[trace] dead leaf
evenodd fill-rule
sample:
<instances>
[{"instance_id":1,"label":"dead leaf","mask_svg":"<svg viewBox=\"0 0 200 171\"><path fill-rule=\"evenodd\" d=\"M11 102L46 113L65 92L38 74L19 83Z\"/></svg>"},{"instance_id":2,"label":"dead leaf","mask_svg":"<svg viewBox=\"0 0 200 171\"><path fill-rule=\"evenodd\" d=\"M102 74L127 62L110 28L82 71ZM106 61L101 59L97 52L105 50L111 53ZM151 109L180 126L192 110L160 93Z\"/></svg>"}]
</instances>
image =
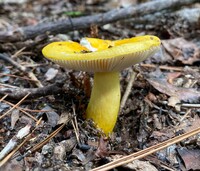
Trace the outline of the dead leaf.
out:
<instances>
[{"instance_id":1,"label":"dead leaf","mask_svg":"<svg viewBox=\"0 0 200 171\"><path fill-rule=\"evenodd\" d=\"M23 171L24 169L23 161L17 161L15 158L11 160L1 167L0 170L5 171Z\"/></svg>"},{"instance_id":2,"label":"dead leaf","mask_svg":"<svg viewBox=\"0 0 200 171\"><path fill-rule=\"evenodd\" d=\"M145 161L136 160L132 162L127 164L126 166L125 164L125 167L131 169L131 170L144 171L159 171L154 167L156 166L153 166L150 162L146 161Z\"/></svg>"},{"instance_id":3,"label":"dead leaf","mask_svg":"<svg viewBox=\"0 0 200 171\"><path fill-rule=\"evenodd\" d=\"M57 124L59 119L59 115L54 111L53 110L50 106L46 105L48 106L46 106L41 110L47 111L49 111L44 113L46 114L48 119L48 123L53 127L55 127Z\"/></svg>"},{"instance_id":4,"label":"dead leaf","mask_svg":"<svg viewBox=\"0 0 200 171\"><path fill-rule=\"evenodd\" d=\"M63 112L59 118L58 122L57 123L58 125L61 124L65 123L69 121L70 115L69 113Z\"/></svg>"},{"instance_id":5,"label":"dead leaf","mask_svg":"<svg viewBox=\"0 0 200 171\"><path fill-rule=\"evenodd\" d=\"M167 74L168 80L169 83L172 84L173 84L173 80L178 77L182 75L182 73L180 72L171 72Z\"/></svg>"},{"instance_id":6,"label":"dead leaf","mask_svg":"<svg viewBox=\"0 0 200 171\"><path fill-rule=\"evenodd\" d=\"M153 131L150 137L154 139L158 140L158 142L161 142L171 138L174 137L174 132L171 130L165 129L167 130L157 131Z\"/></svg>"},{"instance_id":7,"label":"dead leaf","mask_svg":"<svg viewBox=\"0 0 200 171\"><path fill-rule=\"evenodd\" d=\"M200 123L200 117L197 115L195 115L194 118L191 118L193 119L187 122L181 122L181 124L177 126L177 129L180 130L182 129L183 130L186 132L189 132L193 130L198 128Z\"/></svg>"},{"instance_id":8,"label":"dead leaf","mask_svg":"<svg viewBox=\"0 0 200 171\"><path fill-rule=\"evenodd\" d=\"M18 109L14 109L11 114L11 128L13 129L15 125L19 118L19 110Z\"/></svg>"},{"instance_id":9,"label":"dead leaf","mask_svg":"<svg viewBox=\"0 0 200 171\"><path fill-rule=\"evenodd\" d=\"M177 87L168 83L165 79L157 78L149 78L151 79L147 79L150 84L156 89L160 92L166 94L171 97L173 97L173 101L170 102L171 105L174 105L176 102L183 101L193 102L198 100L200 97L200 92L195 89L191 88L189 88Z\"/></svg>"},{"instance_id":10,"label":"dead leaf","mask_svg":"<svg viewBox=\"0 0 200 171\"><path fill-rule=\"evenodd\" d=\"M8 76L10 73L11 72L9 68L8 68L3 65L1 66L0 64L0 83L6 83L10 78L10 76ZM0 25L0 29L1 31L1 27ZM0 21L1 23L1 19Z\"/></svg>"},{"instance_id":11,"label":"dead leaf","mask_svg":"<svg viewBox=\"0 0 200 171\"><path fill-rule=\"evenodd\" d=\"M54 77L55 79L56 74L57 76L58 70L53 68L49 68L47 72L45 73L45 77L47 81L49 81L53 79Z\"/></svg>"},{"instance_id":12,"label":"dead leaf","mask_svg":"<svg viewBox=\"0 0 200 171\"><path fill-rule=\"evenodd\" d=\"M195 62L200 61L200 51L197 45L194 43L190 41L188 41L183 38L176 38L174 39L166 40L162 41L162 43L167 53L165 54L168 56L172 56L175 61L179 61L184 64L188 64L192 65Z\"/></svg>"},{"instance_id":13,"label":"dead leaf","mask_svg":"<svg viewBox=\"0 0 200 171\"><path fill-rule=\"evenodd\" d=\"M200 168L200 149L188 149L184 147L176 150L178 151L178 152L184 163L187 170L199 170Z\"/></svg>"},{"instance_id":14,"label":"dead leaf","mask_svg":"<svg viewBox=\"0 0 200 171\"><path fill-rule=\"evenodd\" d=\"M168 104L169 106L176 107L177 110L180 111L180 105L176 105L178 106L175 105L181 102L179 98L175 96L172 96L168 98Z\"/></svg>"},{"instance_id":15,"label":"dead leaf","mask_svg":"<svg viewBox=\"0 0 200 171\"><path fill-rule=\"evenodd\" d=\"M10 106L8 104L4 103L1 103L0 101L0 113L9 108Z\"/></svg>"},{"instance_id":16,"label":"dead leaf","mask_svg":"<svg viewBox=\"0 0 200 171\"><path fill-rule=\"evenodd\" d=\"M75 149L72 154L72 157L76 158L80 161L82 162L85 161L86 158L82 151L78 149Z\"/></svg>"},{"instance_id":17,"label":"dead leaf","mask_svg":"<svg viewBox=\"0 0 200 171\"><path fill-rule=\"evenodd\" d=\"M104 158L102 157L104 157L108 155L107 144L108 146L108 139L106 139L102 137L101 137L99 141L99 145L96 152L95 153L96 156Z\"/></svg>"}]
</instances>

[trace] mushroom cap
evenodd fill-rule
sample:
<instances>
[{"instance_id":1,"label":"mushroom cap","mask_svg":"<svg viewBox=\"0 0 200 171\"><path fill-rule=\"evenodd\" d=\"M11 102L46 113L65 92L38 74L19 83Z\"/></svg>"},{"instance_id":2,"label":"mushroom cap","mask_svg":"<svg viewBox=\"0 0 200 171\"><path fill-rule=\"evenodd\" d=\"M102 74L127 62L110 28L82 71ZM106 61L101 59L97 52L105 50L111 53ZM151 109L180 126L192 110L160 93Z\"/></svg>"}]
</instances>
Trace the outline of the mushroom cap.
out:
<instances>
[{"instance_id":1,"label":"mushroom cap","mask_svg":"<svg viewBox=\"0 0 200 171\"><path fill-rule=\"evenodd\" d=\"M51 43L43 48L42 52L45 57L58 64L64 67L69 69L86 71L95 72L111 72L120 71L124 69L142 61L148 57L152 55L160 49L161 42L159 38L155 36L149 35L145 35L147 36L143 36L133 37L133 38L114 41L106 40L91 38L85 38L89 43L92 47L97 49L97 51L91 51L86 47L76 42L69 41L67 42L55 42Z\"/></svg>"}]
</instances>

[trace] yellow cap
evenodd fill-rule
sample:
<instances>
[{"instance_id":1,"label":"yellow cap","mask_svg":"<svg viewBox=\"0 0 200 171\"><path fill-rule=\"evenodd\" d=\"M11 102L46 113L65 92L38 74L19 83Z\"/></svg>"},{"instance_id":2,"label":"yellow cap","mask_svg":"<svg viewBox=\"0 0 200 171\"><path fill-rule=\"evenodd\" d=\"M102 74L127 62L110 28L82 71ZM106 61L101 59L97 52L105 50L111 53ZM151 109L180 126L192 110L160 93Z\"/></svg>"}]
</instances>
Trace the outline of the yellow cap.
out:
<instances>
[{"instance_id":1,"label":"yellow cap","mask_svg":"<svg viewBox=\"0 0 200 171\"><path fill-rule=\"evenodd\" d=\"M42 52L45 57L62 66L69 69L86 71L95 72L111 72L123 70L123 69L140 62L152 55L159 50L161 42L159 38L155 36L149 35L141 36L126 39L113 41L91 38L85 38L96 51L91 51L86 45L86 47L76 42L68 41L70 42L55 42L48 45L43 48Z\"/></svg>"}]
</instances>

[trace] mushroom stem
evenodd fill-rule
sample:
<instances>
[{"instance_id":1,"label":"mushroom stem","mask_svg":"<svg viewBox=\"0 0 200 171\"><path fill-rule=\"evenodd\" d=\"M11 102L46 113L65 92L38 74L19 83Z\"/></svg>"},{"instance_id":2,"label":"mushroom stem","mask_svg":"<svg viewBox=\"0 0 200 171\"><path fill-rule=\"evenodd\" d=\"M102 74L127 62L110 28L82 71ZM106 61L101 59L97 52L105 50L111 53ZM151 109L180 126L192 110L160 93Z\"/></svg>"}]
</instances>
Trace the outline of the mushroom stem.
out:
<instances>
[{"instance_id":1,"label":"mushroom stem","mask_svg":"<svg viewBox=\"0 0 200 171\"><path fill-rule=\"evenodd\" d=\"M119 112L120 100L120 89L119 72L98 72L94 74L94 83L91 95L90 101L87 108L86 113L86 118L89 119L93 119L98 128L102 129L103 132L107 135L112 132L113 129L117 120L118 112Z\"/></svg>"}]
</instances>

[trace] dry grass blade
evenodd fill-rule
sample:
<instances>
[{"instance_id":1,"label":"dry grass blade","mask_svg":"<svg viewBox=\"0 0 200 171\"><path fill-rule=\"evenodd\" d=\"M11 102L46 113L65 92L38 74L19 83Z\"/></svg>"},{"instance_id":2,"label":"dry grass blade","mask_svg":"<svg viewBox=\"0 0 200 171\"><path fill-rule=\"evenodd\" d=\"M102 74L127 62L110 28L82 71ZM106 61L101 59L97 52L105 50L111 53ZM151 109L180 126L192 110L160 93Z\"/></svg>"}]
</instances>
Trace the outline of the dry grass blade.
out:
<instances>
[{"instance_id":1,"label":"dry grass blade","mask_svg":"<svg viewBox=\"0 0 200 171\"><path fill-rule=\"evenodd\" d=\"M7 111L7 112L0 116L0 120L8 114L15 108L19 106L29 95L30 93L27 94L27 95L23 97L20 101Z\"/></svg>"},{"instance_id":2,"label":"dry grass blade","mask_svg":"<svg viewBox=\"0 0 200 171\"><path fill-rule=\"evenodd\" d=\"M165 148L173 144L177 143L181 141L197 134L200 133L200 127L198 128L193 130L189 132L179 136L173 138L158 144L150 147L146 149L140 151L129 155L121 158L109 163L102 166L98 167L94 169L91 170L93 171L104 171L109 170L114 168L128 163L133 161L137 159L140 159L149 155Z\"/></svg>"}]
</instances>

